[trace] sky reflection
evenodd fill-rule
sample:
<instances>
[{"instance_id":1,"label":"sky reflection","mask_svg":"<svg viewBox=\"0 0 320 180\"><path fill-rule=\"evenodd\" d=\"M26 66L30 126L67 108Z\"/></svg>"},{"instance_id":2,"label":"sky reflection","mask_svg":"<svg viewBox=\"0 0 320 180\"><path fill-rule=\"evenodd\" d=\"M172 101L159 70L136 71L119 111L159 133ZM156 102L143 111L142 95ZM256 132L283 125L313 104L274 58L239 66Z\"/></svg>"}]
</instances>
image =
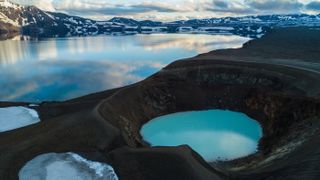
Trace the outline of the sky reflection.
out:
<instances>
[{"instance_id":1,"label":"sky reflection","mask_svg":"<svg viewBox=\"0 0 320 180\"><path fill-rule=\"evenodd\" d=\"M194 56L215 49L240 47L249 39L237 36L174 34L153 34L151 35L116 36L76 37L36 40L12 40L0 41L0 85L2 88L0 95L0 101L28 101L37 102L47 100L65 100L90 93L123 86L137 82L147 77L156 72L166 65L175 60Z\"/></svg>"}]
</instances>

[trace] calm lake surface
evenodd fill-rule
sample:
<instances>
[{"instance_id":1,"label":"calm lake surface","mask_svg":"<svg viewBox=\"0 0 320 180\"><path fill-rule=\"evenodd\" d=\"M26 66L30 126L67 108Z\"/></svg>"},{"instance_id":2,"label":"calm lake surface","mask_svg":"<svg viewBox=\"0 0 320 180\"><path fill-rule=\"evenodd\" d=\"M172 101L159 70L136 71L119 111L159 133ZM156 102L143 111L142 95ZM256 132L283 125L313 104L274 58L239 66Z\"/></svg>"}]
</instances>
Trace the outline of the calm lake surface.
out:
<instances>
[{"instance_id":1,"label":"calm lake surface","mask_svg":"<svg viewBox=\"0 0 320 180\"><path fill-rule=\"evenodd\" d=\"M217 49L242 47L241 46L250 39L237 36L227 35L179 34L162 34L142 35L130 36L109 36L79 37L44 39L40 39L16 38L12 40L0 41L0 101L21 101L38 102L48 100L64 100L99 91L123 86L137 82L151 75L170 63L175 60L190 57Z\"/></svg>"},{"instance_id":2,"label":"calm lake surface","mask_svg":"<svg viewBox=\"0 0 320 180\"><path fill-rule=\"evenodd\" d=\"M177 113L159 117L152 120L143 126L141 130L141 134L145 141L149 142L153 146L176 146L186 144L201 155L206 161L225 160L230 160L246 156L256 152L257 150L259 140L262 136L262 129L258 122L250 118L245 114L236 112L221 110L210 110L206 111L197 111Z\"/></svg>"}]
</instances>

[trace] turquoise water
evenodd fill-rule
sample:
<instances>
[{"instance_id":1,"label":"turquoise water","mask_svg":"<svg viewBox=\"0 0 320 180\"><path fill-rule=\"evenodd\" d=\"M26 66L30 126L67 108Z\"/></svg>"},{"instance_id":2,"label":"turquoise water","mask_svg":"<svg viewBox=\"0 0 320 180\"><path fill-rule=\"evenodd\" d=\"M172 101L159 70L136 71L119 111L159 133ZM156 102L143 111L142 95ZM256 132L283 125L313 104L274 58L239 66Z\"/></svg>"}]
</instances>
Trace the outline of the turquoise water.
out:
<instances>
[{"instance_id":1,"label":"turquoise water","mask_svg":"<svg viewBox=\"0 0 320 180\"><path fill-rule=\"evenodd\" d=\"M209 110L207 111L196 111L176 113L155 118L143 126L141 130L141 134L145 141L149 142L153 146L169 146L188 145L202 156L206 161L225 160L230 160L246 156L256 152L257 150L259 140L262 136L262 129L258 122L250 118L246 114L231 111L221 110Z\"/></svg>"},{"instance_id":2,"label":"turquoise water","mask_svg":"<svg viewBox=\"0 0 320 180\"><path fill-rule=\"evenodd\" d=\"M0 41L0 101L27 101L36 102L48 100L64 100L95 92L127 85L140 81L158 71L165 66L175 60L195 56L195 55L217 49L242 47L241 46L250 39L237 36L227 35L181 34L158 34L146 35L140 34L131 36L104 36L82 37L51 38L47 39L31 39L18 37L12 40Z\"/></svg>"}]
</instances>

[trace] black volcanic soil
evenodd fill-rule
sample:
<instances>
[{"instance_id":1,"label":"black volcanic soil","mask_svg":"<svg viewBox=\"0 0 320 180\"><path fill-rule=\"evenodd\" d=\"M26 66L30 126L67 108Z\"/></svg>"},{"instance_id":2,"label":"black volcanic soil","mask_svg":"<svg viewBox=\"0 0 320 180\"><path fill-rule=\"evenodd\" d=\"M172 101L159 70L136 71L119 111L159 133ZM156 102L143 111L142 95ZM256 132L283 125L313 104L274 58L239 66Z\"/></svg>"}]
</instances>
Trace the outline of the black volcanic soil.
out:
<instances>
[{"instance_id":1,"label":"black volcanic soil","mask_svg":"<svg viewBox=\"0 0 320 180\"><path fill-rule=\"evenodd\" d=\"M29 160L40 154L51 152L77 152L88 158L109 163L114 167L121 180L158 180L181 179L185 180L230 179L318 179L320 175L320 136L319 132L320 124L320 84L318 80L320 76L320 31L307 28L274 29L261 39L250 41L242 49L219 50L188 59L174 62L159 72L143 81L129 86L98 93L63 102L45 102L34 108L40 113L42 122L38 124L5 133L0 133L0 179L18 179L17 175L21 167ZM259 152L248 157L228 162L217 162L207 163L195 152L187 146L150 148L141 138L139 131L142 125L156 116L182 111L209 109L217 108L242 112L259 121L263 127L264 135L259 144ZM9 102L2 102L1 107L17 105Z\"/></svg>"}]
</instances>

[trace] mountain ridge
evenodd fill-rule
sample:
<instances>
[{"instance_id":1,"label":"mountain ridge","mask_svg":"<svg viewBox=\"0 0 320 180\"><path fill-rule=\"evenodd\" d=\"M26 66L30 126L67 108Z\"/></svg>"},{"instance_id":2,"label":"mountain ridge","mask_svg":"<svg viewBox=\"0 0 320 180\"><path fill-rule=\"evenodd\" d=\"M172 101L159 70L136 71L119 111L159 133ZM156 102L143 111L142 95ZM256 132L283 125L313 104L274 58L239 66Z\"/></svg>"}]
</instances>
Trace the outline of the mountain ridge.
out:
<instances>
[{"instance_id":1,"label":"mountain ridge","mask_svg":"<svg viewBox=\"0 0 320 180\"><path fill-rule=\"evenodd\" d=\"M199 33L222 34L234 34L253 38L262 36L268 29L275 27L307 26L320 27L320 15L295 14L283 15L262 15L235 17L212 18L202 19L179 20L171 22L163 22L148 20L144 20L140 21L133 19L122 17L115 17L109 20L103 21L94 20L77 16L74 16L58 12L52 12L44 11L34 6L24 6L4 0L0 2L0 34L20 31L21 34L29 35L56 36L74 36L85 35L108 34L125 34L148 33L177 33L181 32L186 33Z\"/></svg>"}]
</instances>

